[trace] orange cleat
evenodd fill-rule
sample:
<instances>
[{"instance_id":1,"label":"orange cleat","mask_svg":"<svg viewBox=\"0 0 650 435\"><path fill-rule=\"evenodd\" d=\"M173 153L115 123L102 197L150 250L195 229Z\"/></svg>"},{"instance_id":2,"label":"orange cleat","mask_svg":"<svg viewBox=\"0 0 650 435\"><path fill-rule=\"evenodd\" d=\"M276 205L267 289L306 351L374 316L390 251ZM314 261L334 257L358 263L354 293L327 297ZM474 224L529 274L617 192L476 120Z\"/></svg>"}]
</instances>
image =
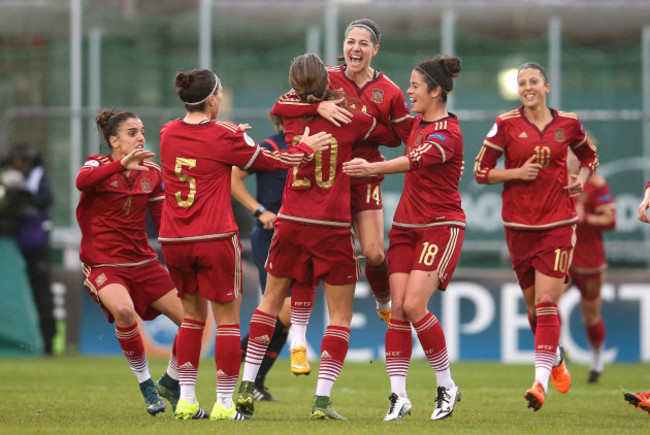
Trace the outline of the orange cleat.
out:
<instances>
[{"instance_id":1,"label":"orange cleat","mask_svg":"<svg viewBox=\"0 0 650 435\"><path fill-rule=\"evenodd\" d=\"M643 393L638 393L624 392L624 400L633 405L637 408L639 407L644 410L650 414L650 391Z\"/></svg>"},{"instance_id":2,"label":"orange cleat","mask_svg":"<svg viewBox=\"0 0 650 435\"><path fill-rule=\"evenodd\" d=\"M306 352L306 348L303 346L298 346L300 347L290 349L290 369L293 374L297 376L300 375L309 375L311 371L309 363L307 359Z\"/></svg>"},{"instance_id":3,"label":"orange cleat","mask_svg":"<svg viewBox=\"0 0 650 435\"><path fill-rule=\"evenodd\" d=\"M387 325L390 323L391 309L392 308L387 308L386 310L380 311L378 308L376 311L378 315Z\"/></svg>"},{"instance_id":4,"label":"orange cleat","mask_svg":"<svg viewBox=\"0 0 650 435\"><path fill-rule=\"evenodd\" d=\"M558 346L558 350L560 355L560 359L557 365L554 366L551 371L551 380L554 386L558 392L563 393L568 392L571 386L571 376L566 366L565 354L563 346Z\"/></svg>"},{"instance_id":5,"label":"orange cleat","mask_svg":"<svg viewBox=\"0 0 650 435\"><path fill-rule=\"evenodd\" d=\"M545 397L545 393L544 389L542 385L539 381L535 381L532 387L526 391L525 396L524 396L528 404L528 408L533 408L534 411L538 411L544 403Z\"/></svg>"}]
</instances>

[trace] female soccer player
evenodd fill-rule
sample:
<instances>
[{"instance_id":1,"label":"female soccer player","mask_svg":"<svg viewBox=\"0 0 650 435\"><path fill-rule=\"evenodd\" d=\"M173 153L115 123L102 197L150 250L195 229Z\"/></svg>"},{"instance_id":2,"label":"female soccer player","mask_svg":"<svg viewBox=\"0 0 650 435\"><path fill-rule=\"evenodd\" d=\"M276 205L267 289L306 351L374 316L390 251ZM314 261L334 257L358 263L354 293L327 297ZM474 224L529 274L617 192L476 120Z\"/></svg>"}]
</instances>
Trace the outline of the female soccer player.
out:
<instances>
[{"instance_id":1,"label":"female soccer player","mask_svg":"<svg viewBox=\"0 0 650 435\"><path fill-rule=\"evenodd\" d=\"M323 281L329 310L329 322L321 346L321 360L315 400L310 418L346 420L331 407L330 393L343 365L349 346L350 327L355 284L359 274L350 222L350 179L341 172L342 163L350 158L353 144L366 139L387 143L398 142L391 130L381 125L371 116L355 110L350 123L338 128L319 116L308 118L283 118L287 143L298 143L303 127L331 132L331 146L326 150L316 154L315 160L292 170L287 180L266 267L268 273L265 293L251 320L246 361L237 403L240 410L251 416L254 410L253 382L273 331L277 315L293 282L305 283ZM330 90L327 71L321 60L315 54L304 54L294 59L290 69L290 85L304 105L338 98L336 94Z\"/></svg>"},{"instance_id":2,"label":"female soccer player","mask_svg":"<svg viewBox=\"0 0 650 435\"><path fill-rule=\"evenodd\" d=\"M185 314L178 333L178 361L180 384L180 398L175 413L177 419L190 419L199 407L194 391L199 363L202 336L210 304L217 327L215 350L215 359L217 370L217 400L209 417L213 420L240 420L246 418L235 411L232 400L241 362L239 319L242 286L241 275L241 252L238 233L231 206L231 169L233 165L246 169L273 170L290 167L309 159L329 141L329 136L323 132L310 137L307 129L299 144L287 151L271 151L261 148L243 130L248 127L225 122L215 122L222 102L222 87L216 75L210 70L197 69L178 72L174 80L177 92L186 109L186 117L166 123L160 131L161 161L166 185L159 239L167 266L181 298Z\"/></svg>"},{"instance_id":3,"label":"female soccer player","mask_svg":"<svg viewBox=\"0 0 650 435\"><path fill-rule=\"evenodd\" d=\"M180 394L177 365L177 341L175 340L167 371L155 387L151 378L143 343L138 327L136 314L144 320L150 320L162 313L180 326L183 316L183 309L167 270L159 262L155 250L149 245L145 229L147 209L157 229L160 224L163 197L162 174L158 166L148 161L154 154L144 149L145 141L142 121L133 112L121 112L105 109L96 117L96 125L111 150L108 155L90 155L76 178L76 186L82 192L76 213L82 235L80 253L85 279L84 285L106 314L109 322L115 322L117 339L131 368L137 377L149 414L155 415L166 410L159 394L168 399L174 410ZM205 411L197 409L191 417L202 418L208 416Z\"/></svg>"},{"instance_id":4,"label":"female soccer player","mask_svg":"<svg viewBox=\"0 0 650 435\"><path fill-rule=\"evenodd\" d=\"M344 56L337 60L345 60L344 64L328 68L331 89L335 90L345 97L349 108L363 111L375 117L381 124L393 128L405 143L409 133L409 124L404 122L411 118L402 91L385 75L371 66L372 58L378 53L381 34L379 26L372 20L366 18L352 21L346 29L343 47ZM354 178L351 183L351 208L354 230L358 237L365 261L365 274L374 295L378 314L387 324L390 318L390 294L384 245L384 223L381 187L384 176ZM344 107L338 104L341 100L324 101L317 105L300 104L298 96L292 91L277 100L272 111L277 115L288 117L306 116L319 114L337 126L349 122L350 112ZM377 147L388 144L379 141L367 140L354 147L353 157L361 157L373 163L384 159ZM304 358L304 347L296 345L291 355L292 359ZM304 341L304 330L292 327L292 336ZM297 297L294 291L292 298Z\"/></svg>"},{"instance_id":5,"label":"female soccer player","mask_svg":"<svg viewBox=\"0 0 650 435\"><path fill-rule=\"evenodd\" d=\"M556 365L560 327L558 304L571 260L575 239L575 225L578 219L572 197L580 194L586 181L598 164L595 150L578 118L575 114L547 108L546 96L550 90L547 74L541 65L530 61L519 67L517 79L521 107L498 116L494 125L489 132L477 157L474 172L477 182L483 184L504 183L502 213L508 246L513 266L526 303L531 327L535 336L535 379L533 385L524 395L528 405L536 411L543 406L550 376L558 392L567 392L570 387L570 377L560 348L560 357ZM568 176L566 162L568 148L572 148L581 163L578 175ZM496 168L497 159L505 153L505 169Z\"/></svg>"},{"instance_id":6,"label":"female soccer player","mask_svg":"<svg viewBox=\"0 0 650 435\"><path fill-rule=\"evenodd\" d=\"M448 112L446 106L448 95L453 91L454 79L461 72L461 61L458 57L440 55L431 60L422 62L412 71L407 92L412 102L411 111L420 114L413 119L404 155L389 161L371 162L358 158L344 164L344 172L353 177L381 174L406 173L404 189L393 220L388 251L392 312L386 335L386 363L391 385L390 405L384 421L400 420L411 411L412 406L406 392L406 378L412 352L411 324L415 329L430 365L435 371L437 382L437 394L431 420L441 420L452 415L456 402L460 401L461 393L451 376L444 332L436 317L426 308L436 289L445 290L451 279L459 258L464 235L465 217L458 188L463 166L463 140L456 115Z\"/></svg>"},{"instance_id":7,"label":"female soccer player","mask_svg":"<svg viewBox=\"0 0 650 435\"><path fill-rule=\"evenodd\" d=\"M607 268L602 232L608 230L613 230L616 225L616 217L614 200L609 187L605 179L597 173L593 173L584 186L584 190L575 200L578 222L576 233L576 240L573 258L569 271L570 281L565 284L564 293L573 283L581 293L581 304L582 317L591 351L591 360L588 383L597 383L604 367L604 359L605 326L601 313L601 291ZM579 163L574 153L569 151L567 162L570 174L578 174Z\"/></svg>"},{"instance_id":8,"label":"female soccer player","mask_svg":"<svg viewBox=\"0 0 650 435\"><path fill-rule=\"evenodd\" d=\"M249 193L243 180L249 175L249 171L245 171L237 167L232 167L231 190L232 196L253 213L256 220L255 225L250 237L252 255L258 271L261 290L265 291L267 273L265 269L265 265L274 232L274 223L282 203L282 196L288 171L284 169L272 172L255 172L256 180L256 196L254 197ZM287 340L289 327L293 327L290 315L291 297L287 297L278 316L275 329L255 380L255 400L272 401L278 401L271 394L265 386L265 379ZM259 146L274 150L287 150L287 146L282 119L269 112L269 117L273 123L277 133L261 142ZM295 291L304 292L312 297L307 302L310 308L313 303L315 294L315 287L310 283ZM249 336L242 337L242 349L245 354ZM311 370L307 361L299 367L291 369ZM296 288L299 284L295 283L292 287Z\"/></svg>"}]
</instances>

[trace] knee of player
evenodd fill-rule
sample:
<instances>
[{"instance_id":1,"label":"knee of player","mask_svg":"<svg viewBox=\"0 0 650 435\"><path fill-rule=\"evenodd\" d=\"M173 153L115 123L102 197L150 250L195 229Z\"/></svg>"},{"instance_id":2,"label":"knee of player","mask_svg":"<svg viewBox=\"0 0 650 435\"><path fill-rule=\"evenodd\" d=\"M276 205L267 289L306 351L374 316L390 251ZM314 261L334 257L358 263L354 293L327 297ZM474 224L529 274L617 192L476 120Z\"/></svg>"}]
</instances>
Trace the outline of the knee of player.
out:
<instances>
[{"instance_id":1,"label":"knee of player","mask_svg":"<svg viewBox=\"0 0 650 435\"><path fill-rule=\"evenodd\" d=\"M385 253L383 249L374 245L372 245L364 249L363 253L366 263L371 266L376 266L380 265L384 262L385 258Z\"/></svg>"},{"instance_id":2,"label":"knee of player","mask_svg":"<svg viewBox=\"0 0 650 435\"><path fill-rule=\"evenodd\" d=\"M122 304L113 308L111 312L117 324L126 326L131 325L136 322L136 314L134 309L132 305L126 304Z\"/></svg>"}]
</instances>

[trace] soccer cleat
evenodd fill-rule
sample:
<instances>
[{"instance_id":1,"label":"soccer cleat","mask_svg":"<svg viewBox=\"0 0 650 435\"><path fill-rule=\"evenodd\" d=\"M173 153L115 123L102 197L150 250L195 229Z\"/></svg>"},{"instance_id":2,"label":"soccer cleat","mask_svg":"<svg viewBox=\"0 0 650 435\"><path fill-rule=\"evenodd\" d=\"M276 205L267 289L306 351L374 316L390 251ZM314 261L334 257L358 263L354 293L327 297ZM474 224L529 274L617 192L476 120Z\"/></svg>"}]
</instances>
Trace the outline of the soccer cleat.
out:
<instances>
[{"instance_id":1,"label":"soccer cleat","mask_svg":"<svg viewBox=\"0 0 650 435\"><path fill-rule=\"evenodd\" d=\"M590 370L587 382L593 384L598 383L601 375L601 372L598 372L594 370Z\"/></svg>"},{"instance_id":2,"label":"soccer cleat","mask_svg":"<svg viewBox=\"0 0 650 435\"><path fill-rule=\"evenodd\" d=\"M639 407L644 410L650 414L650 391L643 393L638 393L624 392L624 399L630 404L637 408Z\"/></svg>"},{"instance_id":3,"label":"soccer cleat","mask_svg":"<svg viewBox=\"0 0 650 435\"><path fill-rule=\"evenodd\" d=\"M174 417L178 420L197 420L193 417L203 411L199 405L199 402L191 403L184 399L180 399L176 405L176 411L174 411ZM199 418L205 418L204 416Z\"/></svg>"},{"instance_id":4,"label":"soccer cleat","mask_svg":"<svg viewBox=\"0 0 650 435\"><path fill-rule=\"evenodd\" d=\"M298 346L300 347L290 349L290 360L291 364L290 369L292 373L297 376L300 375L310 375L311 370L306 354L306 348L303 346Z\"/></svg>"},{"instance_id":5,"label":"soccer cleat","mask_svg":"<svg viewBox=\"0 0 650 435\"><path fill-rule=\"evenodd\" d=\"M165 404L159 394L157 390L155 385L151 379L149 379L139 384L141 392L145 400L147 412L154 417L157 414L165 411Z\"/></svg>"},{"instance_id":6,"label":"soccer cleat","mask_svg":"<svg viewBox=\"0 0 650 435\"><path fill-rule=\"evenodd\" d=\"M528 404L528 408L532 408L536 412L541 408L544 403L545 397L545 393L544 389L542 385L539 381L535 381L532 387L525 392L525 398Z\"/></svg>"},{"instance_id":7,"label":"soccer cleat","mask_svg":"<svg viewBox=\"0 0 650 435\"><path fill-rule=\"evenodd\" d=\"M347 421L347 419L339 414L333 409L331 401L329 397L325 396L316 396L314 404L311 410L311 420L336 420Z\"/></svg>"},{"instance_id":8,"label":"soccer cleat","mask_svg":"<svg viewBox=\"0 0 650 435\"><path fill-rule=\"evenodd\" d=\"M388 411L386 415L383 420L385 422L389 421L402 420L403 416L408 414L409 415L411 414L412 404L408 398L402 398L398 397L395 393L390 393L392 394L388 397L390 402Z\"/></svg>"},{"instance_id":9,"label":"soccer cleat","mask_svg":"<svg viewBox=\"0 0 650 435\"><path fill-rule=\"evenodd\" d=\"M392 308L388 308L384 310L375 309L378 315L387 325L390 323L391 309Z\"/></svg>"},{"instance_id":10,"label":"soccer cleat","mask_svg":"<svg viewBox=\"0 0 650 435\"><path fill-rule=\"evenodd\" d=\"M279 400L273 397L266 387L263 385L255 385L254 387L254 391L253 396L256 401L264 401L279 402Z\"/></svg>"},{"instance_id":11,"label":"soccer cleat","mask_svg":"<svg viewBox=\"0 0 650 435\"><path fill-rule=\"evenodd\" d=\"M156 383L155 386L159 394L162 398L167 399L170 403L173 412L175 412L178 401L180 397L180 389L179 382L171 378L165 373Z\"/></svg>"},{"instance_id":12,"label":"soccer cleat","mask_svg":"<svg viewBox=\"0 0 650 435\"><path fill-rule=\"evenodd\" d=\"M441 386L437 388L437 393L435 401L435 407L430 420L441 420L451 416L453 412L455 404L461 400L461 394L460 389L456 386L449 389Z\"/></svg>"},{"instance_id":13,"label":"soccer cleat","mask_svg":"<svg viewBox=\"0 0 650 435\"><path fill-rule=\"evenodd\" d=\"M551 373L551 380L553 384L557 391L561 393L565 393L569 391L571 384L571 376L566 366L565 354L563 346L558 346L559 356L559 362L552 368Z\"/></svg>"},{"instance_id":14,"label":"soccer cleat","mask_svg":"<svg viewBox=\"0 0 650 435\"><path fill-rule=\"evenodd\" d=\"M236 409L239 413L249 417L249 418L253 416L254 410L254 401L255 387L253 382L247 381L242 381L239 388L238 396L236 402Z\"/></svg>"},{"instance_id":15,"label":"soccer cleat","mask_svg":"<svg viewBox=\"0 0 650 435\"><path fill-rule=\"evenodd\" d=\"M216 402L210 414L210 420L215 421L219 420L224 421L236 421L249 420L253 417L242 413L237 410L234 403L229 409L225 409L220 403Z\"/></svg>"}]
</instances>

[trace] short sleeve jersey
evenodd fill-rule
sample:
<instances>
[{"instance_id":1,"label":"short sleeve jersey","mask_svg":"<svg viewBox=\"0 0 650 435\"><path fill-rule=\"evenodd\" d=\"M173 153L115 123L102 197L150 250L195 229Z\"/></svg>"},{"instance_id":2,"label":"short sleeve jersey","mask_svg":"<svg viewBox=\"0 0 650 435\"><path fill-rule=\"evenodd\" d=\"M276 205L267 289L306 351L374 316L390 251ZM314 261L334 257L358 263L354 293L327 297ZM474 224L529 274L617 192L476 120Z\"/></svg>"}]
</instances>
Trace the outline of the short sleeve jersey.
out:
<instances>
[{"instance_id":1,"label":"short sleeve jersey","mask_svg":"<svg viewBox=\"0 0 650 435\"><path fill-rule=\"evenodd\" d=\"M351 159L353 145L361 140L370 139L378 141L388 140L394 135L391 131L377 122L373 117L355 110L351 123L337 127L318 115L306 123L304 118L283 118L287 144L295 144L303 133L306 126L313 133L323 131L332 134L329 148L316 154L312 161L290 170L285 187L279 218L307 224L341 227L350 227L351 222L350 201L350 177L342 173L342 164Z\"/></svg>"},{"instance_id":2,"label":"short sleeve jersey","mask_svg":"<svg viewBox=\"0 0 650 435\"><path fill-rule=\"evenodd\" d=\"M160 134L160 146L161 162L165 179L165 196L159 238L160 243L187 242L227 237L238 230L232 211L231 196L231 174L232 166L238 166L245 170L275 170L289 167L302 162L305 153L300 148L291 154L276 151L272 152L263 149L235 124L227 122L207 122L199 124L189 124L179 119L163 125Z\"/></svg>"},{"instance_id":3,"label":"short sleeve jersey","mask_svg":"<svg viewBox=\"0 0 650 435\"><path fill-rule=\"evenodd\" d=\"M574 251L572 266L581 269L589 269L593 270L603 267L607 263L606 259L602 234L603 231L613 229L615 224L609 227L595 226L584 222L578 224L576 232L577 239ZM602 177L603 182L598 184L593 181L594 175L584 184L584 191L580 198L584 208L585 214L597 215L607 210L611 210L615 208L614 200L609 187Z\"/></svg>"},{"instance_id":4,"label":"short sleeve jersey","mask_svg":"<svg viewBox=\"0 0 650 435\"><path fill-rule=\"evenodd\" d=\"M580 161L580 167L587 166L592 172L598 165L595 146L587 139L584 128L575 114L551 109L552 121L541 131L525 117L522 106L520 108L498 116L496 122L488 133L478 156L474 171L477 182L487 183L489 171L495 168L497 160L501 155L505 155L505 169L520 168L533 154L542 168L535 180L513 180L504 182L502 194L502 216L505 226L513 229L530 230L541 230L569 225L577 221L576 211L572 200L565 188L569 182L566 164L567 150L570 146Z\"/></svg>"},{"instance_id":5,"label":"short sleeve jersey","mask_svg":"<svg viewBox=\"0 0 650 435\"><path fill-rule=\"evenodd\" d=\"M414 118L413 125L404 154L409 159L410 169L405 176L404 188L393 221L393 226L402 228L425 227L441 225L465 226L465 215L461 205L461 199L458 189L463 163L463 140L457 117L450 113L448 117L430 123L422 121L421 115Z\"/></svg>"},{"instance_id":6,"label":"short sleeve jersey","mask_svg":"<svg viewBox=\"0 0 650 435\"><path fill-rule=\"evenodd\" d=\"M152 211L152 217L160 216L159 212L164 196L161 170L156 164L146 161L143 164L149 171L132 170L128 177L119 160L113 161L110 156L100 155L90 155L77 175L77 185L82 192L76 211L76 216L82 235L80 253L80 259L86 265L99 267L108 265L133 266L157 259L157 252L149 245L146 231L146 212L149 207Z\"/></svg>"}]
</instances>

